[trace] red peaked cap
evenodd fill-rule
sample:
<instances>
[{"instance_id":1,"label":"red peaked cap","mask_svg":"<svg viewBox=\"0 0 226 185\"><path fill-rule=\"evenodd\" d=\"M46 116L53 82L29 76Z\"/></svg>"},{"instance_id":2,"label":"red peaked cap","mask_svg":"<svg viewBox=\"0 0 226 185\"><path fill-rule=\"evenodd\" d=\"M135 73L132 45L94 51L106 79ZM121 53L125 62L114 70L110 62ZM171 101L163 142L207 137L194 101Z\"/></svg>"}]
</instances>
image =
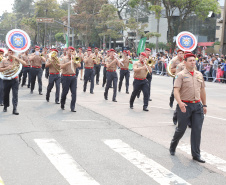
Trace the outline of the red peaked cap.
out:
<instances>
[{"instance_id":1,"label":"red peaked cap","mask_svg":"<svg viewBox=\"0 0 226 185\"><path fill-rule=\"evenodd\" d=\"M40 47L38 46L36 46L34 47L40 49Z\"/></svg>"},{"instance_id":2,"label":"red peaked cap","mask_svg":"<svg viewBox=\"0 0 226 185\"><path fill-rule=\"evenodd\" d=\"M177 53L179 52L183 52L184 54L184 51L180 49L179 50L178 48Z\"/></svg>"},{"instance_id":3,"label":"red peaked cap","mask_svg":"<svg viewBox=\"0 0 226 185\"><path fill-rule=\"evenodd\" d=\"M56 51L58 54L58 50L54 48L55 49L51 49L52 51Z\"/></svg>"},{"instance_id":4,"label":"red peaked cap","mask_svg":"<svg viewBox=\"0 0 226 185\"><path fill-rule=\"evenodd\" d=\"M128 54L128 51L127 50L123 50L123 54L124 53Z\"/></svg>"},{"instance_id":5,"label":"red peaked cap","mask_svg":"<svg viewBox=\"0 0 226 185\"><path fill-rule=\"evenodd\" d=\"M111 52L111 51L115 52L115 50L113 49L108 50Z\"/></svg>"},{"instance_id":6,"label":"red peaked cap","mask_svg":"<svg viewBox=\"0 0 226 185\"><path fill-rule=\"evenodd\" d=\"M99 48L96 47L94 48L99 50Z\"/></svg>"},{"instance_id":7,"label":"red peaked cap","mask_svg":"<svg viewBox=\"0 0 226 185\"><path fill-rule=\"evenodd\" d=\"M4 54L4 50L2 49L0 49L0 52L3 52Z\"/></svg>"},{"instance_id":8,"label":"red peaked cap","mask_svg":"<svg viewBox=\"0 0 226 185\"><path fill-rule=\"evenodd\" d=\"M79 50L82 50L82 48L79 48Z\"/></svg>"},{"instance_id":9,"label":"red peaked cap","mask_svg":"<svg viewBox=\"0 0 226 185\"><path fill-rule=\"evenodd\" d=\"M9 47L8 51L12 51Z\"/></svg>"},{"instance_id":10,"label":"red peaked cap","mask_svg":"<svg viewBox=\"0 0 226 185\"><path fill-rule=\"evenodd\" d=\"M71 46L67 48L70 49L74 51L75 51L75 48Z\"/></svg>"},{"instance_id":11,"label":"red peaked cap","mask_svg":"<svg viewBox=\"0 0 226 185\"><path fill-rule=\"evenodd\" d=\"M146 51L150 51L151 53L151 49L147 48L146 47Z\"/></svg>"},{"instance_id":12,"label":"red peaked cap","mask_svg":"<svg viewBox=\"0 0 226 185\"><path fill-rule=\"evenodd\" d=\"M107 54L108 53L111 51L107 50Z\"/></svg>"},{"instance_id":13,"label":"red peaked cap","mask_svg":"<svg viewBox=\"0 0 226 185\"><path fill-rule=\"evenodd\" d=\"M92 49L90 48L88 48L87 51L92 51Z\"/></svg>"},{"instance_id":14,"label":"red peaked cap","mask_svg":"<svg viewBox=\"0 0 226 185\"><path fill-rule=\"evenodd\" d=\"M188 53L184 55L184 59L191 57L195 57L197 56L192 53Z\"/></svg>"},{"instance_id":15,"label":"red peaked cap","mask_svg":"<svg viewBox=\"0 0 226 185\"><path fill-rule=\"evenodd\" d=\"M147 56L146 53L143 52L139 55L142 55L146 57Z\"/></svg>"}]
</instances>

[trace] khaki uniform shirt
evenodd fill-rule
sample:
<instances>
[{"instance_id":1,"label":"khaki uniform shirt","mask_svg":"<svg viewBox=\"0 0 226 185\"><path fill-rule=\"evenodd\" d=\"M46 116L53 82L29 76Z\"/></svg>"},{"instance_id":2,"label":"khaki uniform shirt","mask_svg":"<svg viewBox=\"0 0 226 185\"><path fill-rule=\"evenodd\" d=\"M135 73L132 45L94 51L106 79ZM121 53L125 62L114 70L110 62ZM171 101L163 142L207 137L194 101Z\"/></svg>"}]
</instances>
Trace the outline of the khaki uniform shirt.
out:
<instances>
[{"instance_id":1,"label":"khaki uniform shirt","mask_svg":"<svg viewBox=\"0 0 226 185\"><path fill-rule=\"evenodd\" d=\"M176 75L180 72L185 68L185 66L184 62L182 62L177 65L175 75Z\"/></svg>"},{"instance_id":2,"label":"khaki uniform shirt","mask_svg":"<svg viewBox=\"0 0 226 185\"><path fill-rule=\"evenodd\" d=\"M1 63L0 61L0 68L5 68L9 66L10 65L14 65L14 63L18 64L19 62L19 61L15 59L14 61L14 58L11 62L8 58L4 58L2 61Z\"/></svg>"},{"instance_id":3,"label":"khaki uniform shirt","mask_svg":"<svg viewBox=\"0 0 226 185\"><path fill-rule=\"evenodd\" d=\"M23 54L22 56L21 54L21 59L26 62L26 66L30 66L29 55Z\"/></svg>"},{"instance_id":4,"label":"khaki uniform shirt","mask_svg":"<svg viewBox=\"0 0 226 185\"><path fill-rule=\"evenodd\" d=\"M117 64L115 61L114 64L113 64L109 67L107 67L107 70L109 70L113 71L117 69ZM106 64L109 64L115 60L115 58L111 59L111 57L110 57L106 60Z\"/></svg>"},{"instance_id":5,"label":"khaki uniform shirt","mask_svg":"<svg viewBox=\"0 0 226 185\"><path fill-rule=\"evenodd\" d=\"M49 73L59 73L56 69L52 64L54 61L52 59L48 59L48 60L46 64L50 64L49 69Z\"/></svg>"},{"instance_id":6,"label":"khaki uniform shirt","mask_svg":"<svg viewBox=\"0 0 226 185\"><path fill-rule=\"evenodd\" d=\"M147 74L147 68L134 72L134 78L137 78L142 79L146 78ZM143 67L144 66L144 62L143 64L139 61L137 61L134 65L134 69L135 67L138 68Z\"/></svg>"},{"instance_id":7,"label":"khaki uniform shirt","mask_svg":"<svg viewBox=\"0 0 226 185\"><path fill-rule=\"evenodd\" d=\"M128 57L124 57L126 58L121 62L125 65L123 66L120 62L120 68L124 69L128 69L129 67L129 58Z\"/></svg>"},{"instance_id":8,"label":"khaki uniform shirt","mask_svg":"<svg viewBox=\"0 0 226 185\"><path fill-rule=\"evenodd\" d=\"M96 64L99 65L101 61L102 56L100 55L102 54L94 54L94 55L96 59Z\"/></svg>"},{"instance_id":9,"label":"khaki uniform shirt","mask_svg":"<svg viewBox=\"0 0 226 185\"><path fill-rule=\"evenodd\" d=\"M71 64L66 66L67 67L61 70L62 74L68 75L72 75L76 74L76 70L77 64L73 63L71 67ZM64 56L60 62L62 64L68 63L70 60L67 55L66 57L65 55L65 58ZM74 72L73 70L74 68Z\"/></svg>"},{"instance_id":10,"label":"khaki uniform shirt","mask_svg":"<svg viewBox=\"0 0 226 185\"><path fill-rule=\"evenodd\" d=\"M41 67L42 65L42 60L41 56L37 55L32 55L30 59L30 61L32 65L32 66L37 67Z\"/></svg>"},{"instance_id":11,"label":"khaki uniform shirt","mask_svg":"<svg viewBox=\"0 0 226 185\"><path fill-rule=\"evenodd\" d=\"M180 88L180 96L181 100L185 100L190 101L200 100L200 94L201 88L204 88L205 86L205 85L202 73L198 71L194 70L194 75L192 76L190 72L185 68L183 71L179 72L175 79L174 87L179 88Z\"/></svg>"},{"instance_id":12,"label":"khaki uniform shirt","mask_svg":"<svg viewBox=\"0 0 226 185\"><path fill-rule=\"evenodd\" d=\"M176 57L175 57L170 61L171 65L171 69L172 69L176 68L179 63L183 61L184 60L180 60L177 55Z\"/></svg>"},{"instance_id":13,"label":"khaki uniform shirt","mask_svg":"<svg viewBox=\"0 0 226 185\"><path fill-rule=\"evenodd\" d=\"M83 60L87 61L85 63L85 67L94 67L94 64L93 55L89 56L88 58L88 56L84 58L86 59Z\"/></svg>"}]
</instances>

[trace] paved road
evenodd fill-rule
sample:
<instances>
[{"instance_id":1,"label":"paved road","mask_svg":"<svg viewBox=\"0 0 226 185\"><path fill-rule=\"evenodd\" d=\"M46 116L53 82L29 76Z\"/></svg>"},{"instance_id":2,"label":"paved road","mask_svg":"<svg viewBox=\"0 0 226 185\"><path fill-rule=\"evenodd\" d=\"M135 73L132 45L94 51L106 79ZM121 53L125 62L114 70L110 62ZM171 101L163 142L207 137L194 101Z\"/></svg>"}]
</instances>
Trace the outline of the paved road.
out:
<instances>
[{"instance_id":1,"label":"paved road","mask_svg":"<svg viewBox=\"0 0 226 185\"><path fill-rule=\"evenodd\" d=\"M6 185L58 185L79 184L86 185L90 184L111 185L189 184L226 184L226 149L225 145L226 137L226 117L225 112L226 84L206 83L208 108L208 113L205 119L202 135L202 154L208 163L202 165L191 160L189 143L190 135L189 128L180 143L175 156L170 156L168 149L175 127L172 122L172 116L174 109L169 108L169 96L172 89L172 78L159 76L153 76L152 91L152 101L149 106L149 112L143 112L142 107L142 96L135 100L134 109L129 109L129 95L125 93L125 87L122 87L122 92L117 95L117 103L111 102L112 90L110 88L108 101L103 99L104 88L95 85L94 95L82 92L83 81L78 80L78 85L76 113L71 113L69 106L70 94L64 111L61 110L59 105L54 104L54 93L52 92L49 104L45 100L45 95L39 96L37 90L37 85L33 95L29 94L29 90L25 87L19 89L19 117L11 114L11 106L6 113L0 112L0 175ZM46 93L47 80L43 78L44 94ZM130 85L130 94L132 91L132 85Z\"/></svg>"}]
</instances>

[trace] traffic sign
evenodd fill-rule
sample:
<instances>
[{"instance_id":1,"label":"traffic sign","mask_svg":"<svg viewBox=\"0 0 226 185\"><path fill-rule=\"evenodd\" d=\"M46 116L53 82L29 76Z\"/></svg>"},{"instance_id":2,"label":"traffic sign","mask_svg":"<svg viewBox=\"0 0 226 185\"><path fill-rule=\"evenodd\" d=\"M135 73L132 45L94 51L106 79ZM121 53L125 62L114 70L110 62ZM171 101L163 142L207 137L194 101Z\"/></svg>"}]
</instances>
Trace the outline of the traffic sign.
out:
<instances>
[{"instance_id":1,"label":"traffic sign","mask_svg":"<svg viewBox=\"0 0 226 185\"><path fill-rule=\"evenodd\" d=\"M54 18L36 18L36 22L41 23L54 23Z\"/></svg>"},{"instance_id":2,"label":"traffic sign","mask_svg":"<svg viewBox=\"0 0 226 185\"><path fill-rule=\"evenodd\" d=\"M14 30L10 30L7 34L5 40L6 38L6 43L9 48L15 52L24 52L29 49L31 41L30 42L30 38L29 36L25 31L18 29L12 29Z\"/></svg>"},{"instance_id":3,"label":"traffic sign","mask_svg":"<svg viewBox=\"0 0 226 185\"><path fill-rule=\"evenodd\" d=\"M195 36L192 33L185 31L184 32L180 32L177 36L176 41L177 45L181 50L186 51L192 51L196 49L197 45L197 40Z\"/></svg>"}]
</instances>

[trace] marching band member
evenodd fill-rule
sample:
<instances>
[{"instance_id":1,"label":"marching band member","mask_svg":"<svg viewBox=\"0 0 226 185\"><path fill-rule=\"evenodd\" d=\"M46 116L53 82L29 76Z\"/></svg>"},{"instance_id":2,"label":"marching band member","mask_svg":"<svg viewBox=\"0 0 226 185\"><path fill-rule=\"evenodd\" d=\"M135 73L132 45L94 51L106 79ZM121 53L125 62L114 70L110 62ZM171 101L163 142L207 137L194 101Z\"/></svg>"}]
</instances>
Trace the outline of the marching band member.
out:
<instances>
[{"instance_id":1,"label":"marching band member","mask_svg":"<svg viewBox=\"0 0 226 185\"><path fill-rule=\"evenodd\" d=\"M117 90L117 85L118 77L116 71L118 65L119 68L120 64L116 56L118 54L116 54L114 49L110 49L110 56L107 60L106 62L107 72L107 84L105 89L104 96L105 100L108 100L108 91L110 87L112 82L113 82L113 96L112 100L113 102L117 102L116 98Z\"/></svg>"},{"instance_id":2,"label":"marching band member","mask_svg":"<svg viewBox=\"0 0 226 185\"><path fill-rule=\"evenodd\" d=\"M3 81L0 77L0 106L3 106L3 88L4 90L3 85ZM4 51L3 49L2 49L0 49L0 57L2 57L2 60L0 61L0 65L3 59Z\"/></svg>"},{"instance_id":3,"label":"marching band member","mask_svg":"<svg viewBox=\"0 0 226 185\"><path fill-rule=\"evenodd\" d=\"M130 62L131 64L133 63L132 60L129 60L128 54L131 52L124 50L122 55L123 61L122 59L122 63L120 63L120 74L119 87L118 91L120 92L121 91L122 83L125 76L126 84L126 93L129 94L129 76L130 78L129 66Z\"/></svg>"},{"instance_id":4,"label":"marching band member","mask_svg":"<svg viewBox=\"0 0 226 185\"><path fill-rule=\"evenodd\" d=\"M101 62L102 58L101 54L99 54L99 49L96 47L95 46L94 57L96 61L96 64L94 64L94 68L96 79L96 84L99 85L99 79L101 66Z\"/></svg>"},{"instance_id":5,"label":"marching band member","mask_svg":"<svg viewBox=\"0 0 226 185\"><path fill-rule=\"evenodd\" d=\"M83 74L84 62L84 54L82 52L82 48L79 48L79 52L78 55L81 59L81 67L79 68L81 72L81 75L80 80L84 79L83 78Z\"/></svg>"},{"instance_id":6,"label":"marching band member","mask_svg":"<svg viewBox=\"0 0 226 185\"><path fill-rule=\"evenodd\" d=\"M148 72L152 73L152 68L145 63L147 61L146 58L147 56L145 52L142 52L139 57L139 61L136 62L133 66L134 74L133 91L131 95L130 102L130 108L133 109L133 104L136 97L140 90L142 90L144 95L144 101L143 110L146 111L150 111L147 109L149 100L148 101L149 95L149 93L148 80L146 79L147 73Z\"/></svg>"},{"instance_id":7,"label":"marching band member","mask_svg":"<svg viewBox=\"0 0 226 185\"><path fill-rule=\"evenodd\" d=\"M184 50L183 52L180 48L177 52L177 56L175 57L170 61L171 65L171 73L175 73L177 65L181 62L183 61L184 57ZM170 97L170 101L169 105L172 109L173 106L174 98L174 89L173 89ZM173 78L173 83L174 85L175 78Z\"/></svg>"},{"instance_id":8,"label":"marching band member","mask_svg":"<svg viewBox=\"0 0 226 185\"><path fill-rule=\"evenodd\" d=\"M35 85L36 77L38 78L38 82L39 88L38 87L39 95L42 95L42 72L43 74L42 65L42 61L46 62L46 59L42 56L41 56L40 52L40 48L39 46L35 46L35 53L31 56L30 60L31 66L30 72L31 74L30 73L31 81L31 89L30 93L33 94L33 92Z\"/></svg>"},{"instance_id":9,"label":"marching band member","mask_svg":"<svg viewBox=\"0 0 226 185\"><path fill-rule=\"evenodd\" d=\"M55 60L58 60L57 56L55 56L56 58L49 56L50 57L46 63L46 68L49 68L49 82L47 88L46 99L48 103L51 91L55 82L56 89L55 98L55 102L56 104L60 104L59 102L60 86L61 79L60 74L60 64ZM56 49L52 49L51 51L58 53L58 50ZM50 54L51 56L51 53Z\"/></svg>"},{"instance_id":10,"label":"marching band member","mask_svg":"<svg viewBox=\"0 0 226 185\"><path fill-rule=\"evenodd\" d=\"M87 84L88 80L91 80L90 91L91 94L94 94L93 90L94 90L94 64L97 62L94 60L94 56L92 54L92 49L88 48L90 49L87 49L87 55L88 56L84 57L85 68L84 81L83 91L86 92Z\"/></svg>"},{"instance_id":11,"label":"marching band member","mask_svg":"<svg viewBox=\"0 0 226 185\"><path fill-rule=\"evenodd\" d=\"M23 66L23 77L21 87L22 87L26 84L26 80L28 76L28 83L27 87L30 88L30 68L29 53L29 48L28 50L24 52L25 53L21 55L21 59L27 63L25 64L27 65Z\"/></svg>"},{"instance_id":12,"label":"marching band member","mask_svg":"<svg viewBox=\"0 0 226 185\"><path fill-rule=\"evenodd\" d=\"M110 55L109 56L110 51L108 49L107 54L102 61L103 66L104 64L103 73L103 82L102 87L104 87L106 82L106 76L107 72L106 67L106 62L108 58Z\"/></svg>"},{"instance_id":13,"label":"marching band member","mask_svg":"<svg viewBox=\"0 0 226 185\"><path fill-rule=\"evenodd\" d=\"M48 79L49 75L49 68L45 66L45 62L43 60L42 62L42 66L43 72L45 68L45 78ZM43 56L46 60L47 62L48 56L48 50L45 46L45 48L43 48L43 50L41 54L41 56Z\"/></svg>"},{"instance_id":14,"label":"marching band member","mask_svg":"<svg viewBox=\"0 0 226 185\"><path fill-rule=\"evenodd\" d=\"M61 80L62 84L61 103L61 109L64 110L65 108L66 97L68 93L68 92L70 88L71 94L71 102L70 106L71 112L76 112L75 109L76 97L77 85L76 72L76 68L81 67L81 64L79 63L74 63L73 60L75 56L73 54L75 50L76 49L70 46L67 50L67 55L63 57L60 63L60 67L62 70L62 78Z\"/></svg>"},{"instance_id":15,"label":"marching band member","mask_svg":"<svg viewBox=\"0 0 226 185\"><path fill-rule=\"evenodd\" d=\"M201 163L205 163L205 161L201 158L200 154L201 132L204 119L204 116L207 112L206 98L205 85L202 73L195 70L196 62L196 58L194 54L190 53L185 54L185 67L183 71L179 72L175 78L174 89L174 94L175 98L178 103L177 107L178 127L177 127L170 145L170 154L175 156L175 151L180 139L182 138L186 130L188 122L191 122L191 151L193 159Z\"/></svg>"},{"instance_id":16,"label":"marching band member","mask_svg":"<svg viewBox=\"0 0 226 185\"><path fill-rule=\"evenodd\" d=\"M7 112L7 107L9 107L9 101L10 91L12 88L13 100L12 98L13 110L13 114L15 115L19 115L18 111L17 113L18 95L18 91L19 85L18 76L13 79L9 80L3 80L4 92L4 106L3 111L6 112ZM8 51L8 57L3 59L1 63L0 64L0 72L4 72L4 71L12 69L16 64L21 63L22 65L26 65L26 62L18 58L13 55L14 53L10 48Z\"/></svg>"}]
</instances>

